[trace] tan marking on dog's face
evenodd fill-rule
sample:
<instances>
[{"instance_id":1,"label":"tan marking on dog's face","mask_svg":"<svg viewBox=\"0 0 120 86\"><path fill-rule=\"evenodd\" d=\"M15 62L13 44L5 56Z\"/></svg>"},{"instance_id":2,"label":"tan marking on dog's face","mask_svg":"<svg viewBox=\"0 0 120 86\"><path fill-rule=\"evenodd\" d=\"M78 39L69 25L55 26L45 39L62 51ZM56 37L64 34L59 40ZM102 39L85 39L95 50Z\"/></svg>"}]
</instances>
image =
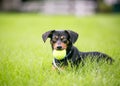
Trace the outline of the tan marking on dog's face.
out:
<instances>
[{"instance_id":1,"label":"tan marking on dog's face","mask_svg":"<svg viewBox=\"0 0 120 86\"><path fill-rule=\"evenodd\" d=\"M62 39L63 39L66 37L64 36L59 37Z\"/></svg>"},{"instance_id":2,"label":"tan marking on dog's face","mask_svg":"<svg viewBox=\"0 0 120 86\"><path fill-rule=\"evenodd\" d=\"M58 39L58 36L53 37L57 39Z\"/></svg>"},{"instance_id":3,"label":"tan marking on dog's face","mask_svg":"<svg viewBox=\"0 0 120 86\"><path fill-rule=\"evenodd\" d=\"M65 49L67 49L67 44L61 42L60 44L56 43L53 43L53 47L56 51L57 49L58 46L62 46L62 50Z\"/></svg>"}]
</instances>

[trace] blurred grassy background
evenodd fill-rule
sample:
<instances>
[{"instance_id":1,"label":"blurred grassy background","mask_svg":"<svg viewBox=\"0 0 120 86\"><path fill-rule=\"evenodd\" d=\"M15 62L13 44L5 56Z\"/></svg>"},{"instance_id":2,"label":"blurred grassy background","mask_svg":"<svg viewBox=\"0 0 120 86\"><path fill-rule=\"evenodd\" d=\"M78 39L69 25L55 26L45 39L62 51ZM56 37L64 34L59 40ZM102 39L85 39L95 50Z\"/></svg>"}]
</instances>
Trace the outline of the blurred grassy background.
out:
<instances>
[{"instance_id":1,"label":"blurred grassy background","mask_svg":"<svg viewBox=\"0 0 120 86\"><path fill-rule=\"evenodd\" d=\"M79 85L86 86L116 86L120 85L120 67L119 69L120 63L119 64L120 59L120 26L119 21L120 23L120 15L102 15L104 14L99 15L82 17L68 16L47 16L39 14L9 13L0 13L0 86L38 86L38 85L42 86L46 86L50 85L55 86L63 86L63 84L67 86ZM51 70L51 63L53 58L52 55L51 47L48 40L45 44L44 44L42 40L41 35L45 32L52 29L69 29L75 31L79 34L79 38L75 45L81 51L100 51L106 53L115 59L115 64L110 66L106 65L98 66L100 65L91 65L89 64L83 68L76 72L72 71L66 71L62 74L59 75L57 72Z\"/></svg>"}]
</instances>

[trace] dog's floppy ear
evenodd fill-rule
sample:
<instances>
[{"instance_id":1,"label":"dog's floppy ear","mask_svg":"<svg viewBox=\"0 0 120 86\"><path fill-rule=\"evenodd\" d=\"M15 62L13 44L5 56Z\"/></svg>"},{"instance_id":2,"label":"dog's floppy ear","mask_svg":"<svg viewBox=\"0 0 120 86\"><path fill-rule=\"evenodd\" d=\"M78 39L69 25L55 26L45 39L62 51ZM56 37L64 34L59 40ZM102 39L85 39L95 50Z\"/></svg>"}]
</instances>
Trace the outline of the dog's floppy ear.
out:
<instances>
[{"instance_id":1,"label":"dog's floppy ear","mask_svg":"<svg viewBox=\"0 0 120 86\"><path fill-rule=\"evenodd\" d=\"M66 30L67 34L68 33L70 37L70 41L73 43L75 43L77 41L78 37L78 33L75 32L70 30Z\"/></svg>"},{"instance_id":2,"label":"dog's floppy ear","mask_svg":"<svg viewBox=\"0 0 120 86\"><path fill-rule=\"evenodd\" d=\"M42 38L45 43L48 37L49 39L52 35L52 33L56 30L52 30L45 32L42 36Z\"/></svg>"}]
</instances>

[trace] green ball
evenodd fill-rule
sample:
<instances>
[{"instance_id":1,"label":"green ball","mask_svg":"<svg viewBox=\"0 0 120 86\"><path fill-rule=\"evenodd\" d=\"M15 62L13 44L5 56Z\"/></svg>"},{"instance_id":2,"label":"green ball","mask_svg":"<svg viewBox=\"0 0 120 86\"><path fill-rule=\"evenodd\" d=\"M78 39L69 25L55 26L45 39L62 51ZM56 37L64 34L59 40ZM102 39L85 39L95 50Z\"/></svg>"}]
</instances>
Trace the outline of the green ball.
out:
<instances>
[{"instance_id":1,"label":"green ball","mask_svg":"<svg viewBox=\"0 0 120 86\"><path fill-rule=\"evenodd\" d=\"M63 59L66 55L66 50L65 49L63 50L53 50L53 56L58 59Z\"/></svg>"}]
</instances>

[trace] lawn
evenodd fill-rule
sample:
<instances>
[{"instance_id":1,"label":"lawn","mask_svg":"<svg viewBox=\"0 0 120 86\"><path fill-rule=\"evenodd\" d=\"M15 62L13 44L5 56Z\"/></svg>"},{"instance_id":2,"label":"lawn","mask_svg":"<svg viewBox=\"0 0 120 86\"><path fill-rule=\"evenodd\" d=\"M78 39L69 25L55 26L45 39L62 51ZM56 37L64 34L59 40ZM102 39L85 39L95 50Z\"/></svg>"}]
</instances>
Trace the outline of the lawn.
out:
<instances>
[{"instance_id":1,"label":"lawn","mask_svg":"<svg viewBox=\"0 0 120 86\"><path fill-rule=\"evenodd\" d=\"M66 16L50 16L38 14L10 13L0 13L0 86L120 86L120 15L118 14L100 15L88 16L84 17ZM53 59L51 47L49 43L49 38L46 43L44 43L41 37L42 34L47 31L52 29L69 29L75 31L79 34L79 37L77 41L74 45L81 51L98 51L103 52L111 56L115 61L112 65L104 64L106 63L99 64L95 63L91 63L88 61L84 67L79 67L79 69L77 70L69 68L60 73L51 69L51 64Z\"/></svg>"}]
</instances>

